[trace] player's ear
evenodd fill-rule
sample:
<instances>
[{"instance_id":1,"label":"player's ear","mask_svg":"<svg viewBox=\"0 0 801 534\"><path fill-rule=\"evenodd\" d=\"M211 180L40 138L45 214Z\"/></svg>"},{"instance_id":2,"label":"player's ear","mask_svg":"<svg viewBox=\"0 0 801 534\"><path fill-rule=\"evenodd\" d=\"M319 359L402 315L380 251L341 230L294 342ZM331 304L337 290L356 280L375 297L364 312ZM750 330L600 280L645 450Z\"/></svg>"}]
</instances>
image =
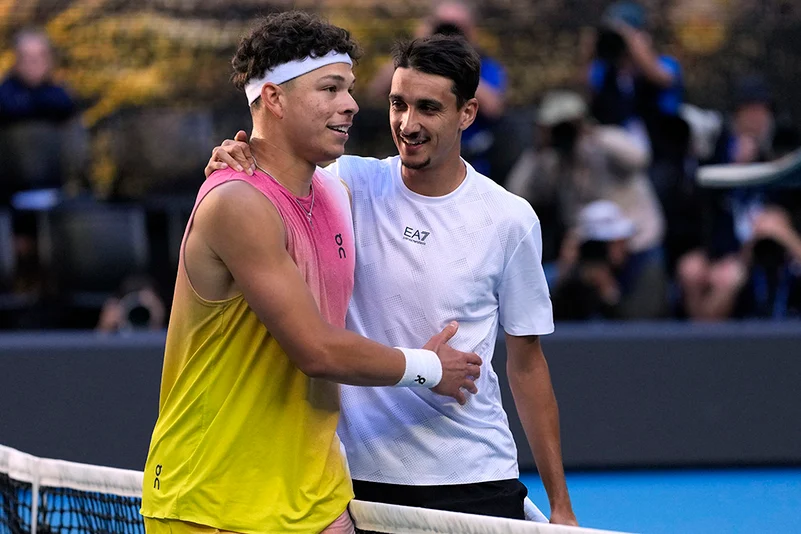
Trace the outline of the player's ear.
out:
<instances>
[{"instance_id":1,"label":"player's ear","mask_svg":"<svg viewBox=\"0 0 801 534\"><path fill-rule=\"evenodd\" d=\"M474 121L478 111L478 101L476 98L472 98L464 103L461 110L460 130L465 131Z\"/></svg>"},{"instance_id":2,"label":"player's ear","mask_svg":"<svg viewBox=\"0 0 801 534\"><path fill-rule=\"evenodd\" d=\"M284 117L286 105L286 95L284 89L280 86L270 82L263 84L261 92L261 102L266 111L270 112L277 118L281 119Z\"/></svg>"}]
</instances>

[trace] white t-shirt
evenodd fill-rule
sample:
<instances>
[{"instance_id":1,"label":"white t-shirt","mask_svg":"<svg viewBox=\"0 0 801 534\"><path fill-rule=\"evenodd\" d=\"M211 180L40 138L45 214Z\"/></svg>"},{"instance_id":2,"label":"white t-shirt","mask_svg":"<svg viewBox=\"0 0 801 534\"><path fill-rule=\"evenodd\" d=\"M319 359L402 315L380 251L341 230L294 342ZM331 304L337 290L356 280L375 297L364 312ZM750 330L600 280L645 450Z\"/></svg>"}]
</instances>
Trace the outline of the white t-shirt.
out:
<instances>
[{"instance_id":1,"label":"white t-shirt","mask_svg":"<svg viewBox=\"0 0 801 534\"><path fill-rule=\"evenodd\" d=\"M460 350L476 352L484 360L477 395L470 395L466 406L424 388L342 386L342 415L338 431L347 451L352 477L357 480L406 485L459 484L518 478L517 451L502 404L498 379L491 364L499 323L509 335L539 335L553 332L552 306L541 262L541 234L539 221L529 204L467 166L467 177L455 191L443 197L424 197L409 190L401 180L399 156L383 160L344 156L327 169L342 178L351 189L356 240L356 284L348 315L347 328L389 346L421 347L453 319L461 324L450 345Z\"/></svg>"}]
</instances>

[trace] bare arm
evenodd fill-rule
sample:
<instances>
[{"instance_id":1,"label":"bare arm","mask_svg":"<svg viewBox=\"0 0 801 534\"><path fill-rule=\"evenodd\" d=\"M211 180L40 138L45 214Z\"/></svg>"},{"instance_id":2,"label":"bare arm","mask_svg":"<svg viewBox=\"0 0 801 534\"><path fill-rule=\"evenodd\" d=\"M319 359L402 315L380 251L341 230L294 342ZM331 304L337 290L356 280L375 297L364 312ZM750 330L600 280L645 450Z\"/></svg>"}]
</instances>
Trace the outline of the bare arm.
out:
<instances>
[{"instance_id":1,"label":"bare arm","mask_svg":"<svg viewBox=\"0 0 801 534\"><path fill-rule=\"evenodd\" d=\"M615 163L630 173L637 170L645 169L648 165L650 161L650 153L647 147L632 135L622 128L617 126L597 126L595 132L596 138L607 154Z\"/></svg>"},{"instance_id":2,"label":"bare arm","mask_svg":"<svg viewBox=\"0 0 801 534\"><path fill-rule=\"evenodd\" d=\"M507 371L511 388L519 416L529 442L539 472L550 501L552 523L577 525L569 496L564 474L561 451L558 409L551 382L548 367L538 336L514 336L506 334L507 358Z\"/></svg>"},{"instance_id":3,"label":"bare arm","mask_svg":"<svg viewBox=\"0 0 801 534\"><path fill-rule=\"evenodd\" d=\"M653 83L663 88L668 88L675 82L673 74L660 63L659 57L654 50L649 37L646 33L631 27L624 23L616 24L616 29L625 40L633 62L643 75Z\"/></svg>"},{"instance_id":4,"label":"bare arm","mask_svg":"<svg viewBox=\"0 0 801 534\"><path fill-rule=\"evenodd\" d=\"M286 250L283 222L274 206L257 190L245 182L235 181L217 187L211 191L198 208L193 229L200 252L192 259L187 242L187 268L195 258L202 259L204 245L207 250L207 261L219 261L230 273L233 284L242 293L250 306L299 369L310 376L349 384L375 386L396 384L402 377L406 367L403 353L327 323L319 313L316 303L296 265ZM475 354L465 354L447 347L445 341L455 333L455 326L434 337L427 347L439 354L444 375L440 384L434 391L451 396L463 403L465 399L460 387L475 392L475 386L469 376L477 376L480 359Z\"/></svg>"}]
</instances>

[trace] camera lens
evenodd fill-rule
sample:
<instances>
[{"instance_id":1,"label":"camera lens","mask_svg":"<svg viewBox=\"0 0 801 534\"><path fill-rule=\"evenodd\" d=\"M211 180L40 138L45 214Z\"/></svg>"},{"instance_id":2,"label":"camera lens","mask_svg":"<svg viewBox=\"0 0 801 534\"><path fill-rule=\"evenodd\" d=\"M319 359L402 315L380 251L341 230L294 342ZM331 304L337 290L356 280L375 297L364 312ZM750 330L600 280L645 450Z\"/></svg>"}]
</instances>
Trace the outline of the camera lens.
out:
<instances>
[{"instance_id":1,"label":"camera lens","mask_svg":"<svg viewBox=\"0 0 801 534\"><path fill-rule=\"evenodd\" d=\"M785 263L786 254L784 247L773 239L767 238L761 238L755 242L753 249L754 261L757 264L769 269L777 269Z\"/></svg>"},{"instance_id":2,"label":"camera lens","mask_svg":"<svg viewBox=\"0 0 801 534\"><path fill-rule=\"evenodd\" d=\"M141 327L146 327L149 323L151 318L151 314L148 308L140 304L130 309L127 316L129 324L134 328Z\"/></svg>"},{"instance_id":3,"label":"camera lens","mask_svg":"<svg viewBox=\"0 0 801 534\"><path fill-rule=\"evenodd\" d=\"M613 30L606 28L602 28L599 32L596 47L596 54L599 59L613 63L619 61L623 56L626 51L626 45L621 35Z\"/></svg>"}]
</instances>

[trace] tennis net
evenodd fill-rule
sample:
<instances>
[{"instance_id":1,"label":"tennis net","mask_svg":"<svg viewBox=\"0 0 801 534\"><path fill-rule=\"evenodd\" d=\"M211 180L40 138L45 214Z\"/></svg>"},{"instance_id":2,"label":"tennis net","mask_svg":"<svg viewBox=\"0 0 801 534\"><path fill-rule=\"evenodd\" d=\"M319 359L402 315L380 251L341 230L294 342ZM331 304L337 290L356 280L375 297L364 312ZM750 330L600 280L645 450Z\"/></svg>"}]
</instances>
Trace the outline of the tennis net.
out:
<instances>
[{"instance_id":1,"label":"tennis net","mask_svg":"<svg viewBox=\"0 0 801 534\"><path fill-rule=\"evenodd\" d=\"M144 525L139 513L143 475L141 472L40 458L0 445L0 534L144 534ZM349 507L359 534L407 534L418 533L441 534L599 534L603 531L432 510L353 501Z\"/></svg>"}]
</instances>

